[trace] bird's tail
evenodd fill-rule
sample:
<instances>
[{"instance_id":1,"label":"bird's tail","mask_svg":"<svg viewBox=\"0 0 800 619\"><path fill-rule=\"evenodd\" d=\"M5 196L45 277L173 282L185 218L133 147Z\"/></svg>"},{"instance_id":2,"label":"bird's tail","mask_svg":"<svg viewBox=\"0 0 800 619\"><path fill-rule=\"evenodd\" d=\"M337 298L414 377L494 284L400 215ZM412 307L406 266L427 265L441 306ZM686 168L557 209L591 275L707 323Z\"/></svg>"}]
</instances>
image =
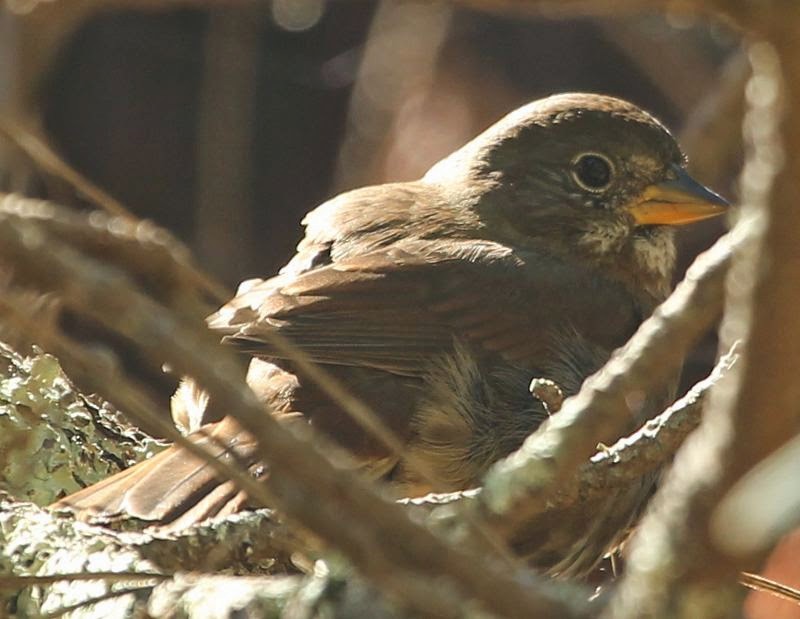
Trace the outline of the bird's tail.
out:
<instances>
[{"instance_id":1,"label":"bird's tail","mask_svg":"<svg viewBox=\"0 0 800 619\"><path fill-rule=\"evenodd\" d=\"M94 516L113 517L124 514L163 528L176 530L214 516L238 512L246 503L247 496L231 481L220 478L212 466L190 454L179 446L173 446L151 458L96 484L83 489L58 501L53 507L71 507L82 519ZM187 438L210 451L216 458L246 467L256 476L262 477L266 474L255 458L255 441L229 417L219 422L209 424Z\"/></svg>"}]
</instances>

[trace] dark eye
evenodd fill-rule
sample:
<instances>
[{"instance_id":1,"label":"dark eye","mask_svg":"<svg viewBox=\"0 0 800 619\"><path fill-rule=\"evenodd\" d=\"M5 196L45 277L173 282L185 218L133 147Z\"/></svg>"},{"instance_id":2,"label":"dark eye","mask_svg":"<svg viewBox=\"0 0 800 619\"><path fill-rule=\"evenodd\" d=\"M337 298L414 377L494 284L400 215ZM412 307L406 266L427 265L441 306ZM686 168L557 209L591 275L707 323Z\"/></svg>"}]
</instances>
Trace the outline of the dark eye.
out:
<instances>
[{"instance_id":1,"label":"dark eye","mask_svg":"<svg viewBox=\"0 0 800 619\"><path fill-rule=\"evenodd\" d=\"M613 167L609 159L603 155L595 153L586 153L578 156L573 162L572 174L577 184L584 189L593 192L599 192L608 188L611 183L613 172Z\"/></svg>"}]
</instances>

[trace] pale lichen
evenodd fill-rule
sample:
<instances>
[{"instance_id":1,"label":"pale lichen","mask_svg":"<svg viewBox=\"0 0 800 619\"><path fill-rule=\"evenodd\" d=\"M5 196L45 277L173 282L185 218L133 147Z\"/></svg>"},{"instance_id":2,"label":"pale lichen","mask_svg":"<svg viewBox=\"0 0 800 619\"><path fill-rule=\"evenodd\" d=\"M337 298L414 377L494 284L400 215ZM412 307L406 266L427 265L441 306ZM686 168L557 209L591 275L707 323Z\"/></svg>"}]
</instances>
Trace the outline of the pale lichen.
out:
<instances>
[{"instance_id":1,"label":"pale lichen","mask_svg":"<svg viewBox=\"0 0 800 619\"><path fill-rule=\"evenodd\" d=\"M364 583L342 560L314 561L307 574L263 574L258 544L275 533L271 515L266 510L216 519L176 535L160 536L144 532L117 532L76 521L67 511L45 511L29 503L20 503L0 494L0 577L8 582L9 578L53 578L53 582L19 582L17 588L0 587L0 617L38 617L67 610L70 619L129 619L135 617L161 617L192 619L232 619L236 617L305 617L309 619L342 616L399 619L409 616L392 607L375 588ZM178 572L174 570L203 569L199 543L207 542L206 552L228 546L228 559L207 567L227 571L232 564L237 575ZM157 565L170 549L184 564ZM86 580L86 574L102 572L97 580ZM237 545L251 547L254 552L234 550ZM248 566L242 555L253 560Z\"/></svg>"},{"instance_id":2,"label":"pale lichen","mask_svg":"<svg viewBox=\"0 0 800 619\"><path fill-rule=\"evenodd\" d=\"M151 562L142 559L136 549L122 545L114 533L79 523L64 514L53 514L28 503L15 503L7 497L0 496L0 575L20 577L39 577L60 574L84 574L90 572L122 572L153 573L157 570ZM67 578L51 583L44 583L3 590L0 599L0 616L36 617L132 586L124 582L111 583L104 580L77 580ZM88 605L71 617L127 617L134 606L135 600L132 594L116 596L95 606Z\"/></svg>"},{"instance_id":3,"label":"pale lichen","mask_svg":"<svg viewBox=\"0 0 800 619\"><path fill-rule=\"evenodd\" d=\"M63 372L55 357L35 350L31 356L22 356L0 342L0 489L18 498L45 505L64 495L101 480L162 449L163 444L130 425L119 412L97 398L81 394Z\"/></svg>"}]
</instances>

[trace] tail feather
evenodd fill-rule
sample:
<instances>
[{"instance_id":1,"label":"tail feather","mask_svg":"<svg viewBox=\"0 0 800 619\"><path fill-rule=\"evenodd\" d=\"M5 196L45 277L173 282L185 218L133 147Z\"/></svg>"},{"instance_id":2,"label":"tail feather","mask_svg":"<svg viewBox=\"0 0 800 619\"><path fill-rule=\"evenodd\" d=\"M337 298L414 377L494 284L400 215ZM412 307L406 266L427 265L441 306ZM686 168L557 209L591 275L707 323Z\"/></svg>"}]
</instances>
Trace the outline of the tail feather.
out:
<instances>
[{"instance_id":1,"label":"tail feather","mask_svg":"<svg viewBox=\"0 0 800 619\"><path fill-rule=\"evenodd\" d=\"M178 516L169 521L160 521L159 530L177 531L215 516L224 516L241 511L247 505L247 495L236 487L232 480L217 485L198 501Z\"/></svg>"},{"instance_id":2,"label":"tail feather","mask_svg":"<svg viewBox=\"0 0 800 619\"><path fill-rule=\"evenodd\" d=\"M73 508L81 517L98 516L114 517L123 514L145 521L176 528L201 521L215 515L238 511L245 505L246 497L232 482L220 478L212 466L177 446L173 446L149 459L96 484L83 489L58 501L54 506ZM206 448L218 459L234 462L251 469L257 469L254 440L228 417L221 422L212 424L189 436L190 440Z\"/></svg>"}]
</instances>

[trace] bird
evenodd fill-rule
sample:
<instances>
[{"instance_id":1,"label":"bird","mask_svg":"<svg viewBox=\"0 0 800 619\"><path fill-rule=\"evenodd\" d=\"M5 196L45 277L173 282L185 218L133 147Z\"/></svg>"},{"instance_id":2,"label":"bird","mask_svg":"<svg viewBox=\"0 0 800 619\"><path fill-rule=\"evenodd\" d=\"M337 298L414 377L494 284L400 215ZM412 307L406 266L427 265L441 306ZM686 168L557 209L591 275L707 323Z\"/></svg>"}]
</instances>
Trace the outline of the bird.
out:
<instances>
[{"instance_id":1,"label":"bird","mask_svg":"<svg viewBox=\"0 0 800 619\"><path fill-rule=\"evenodd\" d=\"M729 203L688 175L685 156L670 131L651 114L623 99L592 93L564 93L533 101L510 113L434 166L420 180L363 187L338 195L309 212L304 219L305 233L290 261L272 278L243 281L234 297L206 320L210 329L250 358L247 383L272 415L286 423L307 423L348 452L362 474L386 483L396 497L474 488L492 464L515 450L557 408L530 385L552 384L562 396L574 395L669 294L675 262L675 227L723 214ZM247 507L247 496L204 464L175 445L145 461L59 501L82 514L128 514L160 526L178 528ZM624 499L609 501L593 524L575 523L571 531L540 542L539 563L560 573L587 574L617 538L647 494L647 479ZM233 454L257 476L269 474L255 456L255 441L189 380L173 396L173 415L191 429L190 440L208 446L219 458ZM393 452L328 397L274 341L273 334L282 336L373 410L404 447L402 453ZM630 430L669 403L668 391L648 396L648 404L630 418Z\"/></svg>"}]
</instances>

